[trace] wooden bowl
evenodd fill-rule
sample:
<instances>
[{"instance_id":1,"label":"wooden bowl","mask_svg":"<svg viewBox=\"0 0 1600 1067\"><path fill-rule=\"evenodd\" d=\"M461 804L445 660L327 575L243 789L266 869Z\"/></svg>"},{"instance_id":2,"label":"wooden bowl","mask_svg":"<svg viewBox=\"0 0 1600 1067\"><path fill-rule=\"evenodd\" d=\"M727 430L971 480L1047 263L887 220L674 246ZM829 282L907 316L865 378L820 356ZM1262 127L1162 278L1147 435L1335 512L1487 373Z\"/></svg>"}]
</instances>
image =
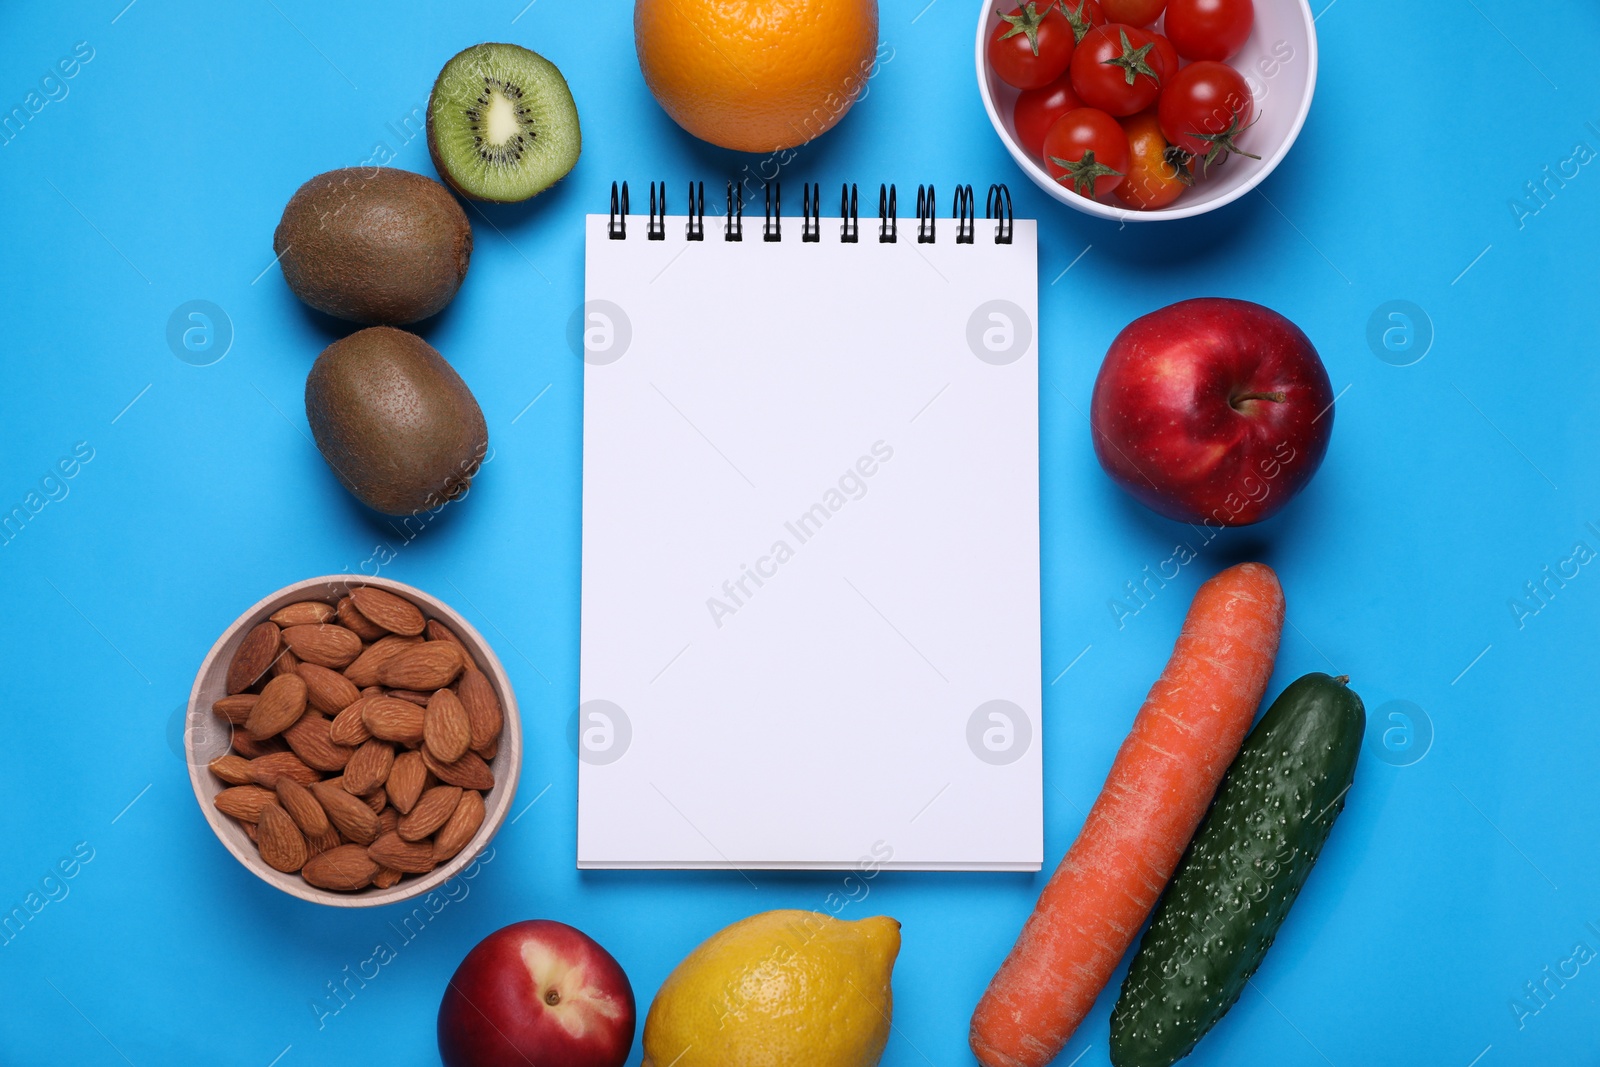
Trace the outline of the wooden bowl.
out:
<instances>
[{"instance_id":1,"label":"wooden bowl","mask_svg":"<svg viewBox=\"0 0 1600 1067\"><path fill-rule=\"evenodd\" d=\"M354 575L333 575L303 580L278 590L243 613L219 637L200 667L190 695L184 733L185 750L191 782L202 813L219 840L237 860L260 879L299 899L337 907L365 907L385 905L419 897L457 875L487 846L510 810L520 774L522 746L521 727L515 696L501 664L487 642L460 614L438 599L412 586L386 579ZM337 603L352 587L367 585L402 596L455 632L494 688L505 714L498 752L490 764L496 784L485 796L485 819L472 840L457 856L424 875L408 875L387 890L373 887L345 894L313 887L297 874L282 873L266 865L240 823L216 810L212 799L226 785L208 771L209 761L229 750L232 728L212 712L212 704L225 694L225 675L234 653L250 629L288 604L309 600Z\"/></svg>"}]
</instances>

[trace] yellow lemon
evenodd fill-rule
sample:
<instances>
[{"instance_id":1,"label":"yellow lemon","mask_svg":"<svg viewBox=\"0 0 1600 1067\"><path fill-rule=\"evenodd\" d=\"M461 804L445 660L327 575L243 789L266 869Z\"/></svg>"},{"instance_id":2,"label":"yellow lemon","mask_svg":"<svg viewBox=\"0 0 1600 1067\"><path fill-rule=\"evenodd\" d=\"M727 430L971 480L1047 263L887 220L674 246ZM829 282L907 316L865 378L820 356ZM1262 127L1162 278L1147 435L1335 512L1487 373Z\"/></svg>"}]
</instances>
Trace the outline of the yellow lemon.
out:
<instances>
[{"instance_id":1,"label":"yellow lemon","mask_svg":"<svg viewBox=\"0 0 1600 1067\"><path fill-rule=\"evenodd\" d=\"M643 1040L643 1067L868 1067L878 1064L888 1039L892 1009L891 973L900 945L900 923L885 916L849 922L805 910L779 910L758 914L723 929L692 951L664 981L647 1015Z\"/></svg>"}]
</instances>

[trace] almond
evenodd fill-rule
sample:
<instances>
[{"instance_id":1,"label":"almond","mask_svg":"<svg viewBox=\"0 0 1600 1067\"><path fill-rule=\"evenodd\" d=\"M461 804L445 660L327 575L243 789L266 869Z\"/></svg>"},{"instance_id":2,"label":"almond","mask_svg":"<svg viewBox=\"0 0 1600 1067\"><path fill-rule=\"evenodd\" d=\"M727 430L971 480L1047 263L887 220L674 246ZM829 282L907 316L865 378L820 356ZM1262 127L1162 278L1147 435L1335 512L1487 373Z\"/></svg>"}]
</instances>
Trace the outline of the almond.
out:
<instances>
[{"instance_id":1,"label":"almond","mask_svg":"<svg viewBox=\"0 0 1600 1067\"><path fill-rule=\"evenodd\" d=\"M286 743L279 737L274 737L263 740L256 740L241 730L235 730L232 736L233 750L249 760L271 753L289 751Z\"/></svg>"},{"instance_id":2,"label":"almond","mask_svg":"<svg viewBox=\"0 0 1600 1067\"><path fill-rule=\"evenodd\" d=\"M408 702L388 697L364 699L362 706L362 719L366 727L374 737L401 743L419 743L424 737L424 712L422 708Z\"/></svg>"},{"instance_id":3,"label":"almond","mask_svg":"<svg viewBox=\"0 0 1600 1067\"><path fill-rule=\"evenodd\" d=\"M336 847L312 857L304 866L300 872L305 881L318 888L340 891L351 891L360 889L371 883L379 868L369 857L366 849L356 843Z\"/></svg>"},{"instance_id":4,"label":"almond","mask_svg":"<svg viewBox=\"0 0 1600 1067\"><path fill-rule=\"evenodd\" d=\"M374 641L382 637L386 631L375 623L363 616L356 607L350 596L344 596L337 605L337 616L340 623L355 632L365 641Z\"/></svg>"},{"instance_id":5,"label":"almond","mask_svg":"<svg viewBox=\"0 0 1600 1067\"><path fill-rule=\"evenodd\" d=\"M455 811L435 835L433 841L433 857L436 863L443 863L456 855L469 843L477 832L485 817L485 806L482 795L470 789L462 793Z\"/></svg>"},{"instance_id":6,"label":"almond","mask_svg":"<svg viewBox=\"0 0 1600 1067\"><path fill-rule=\"evenodd\" d=\"M393 745L374 737L357 748L344 769L343 788L352 795L363 796L368 795L385 783L393 765L395 754Z\"/></svg>"},{"instance_id":7,"label":"almond","mask_svg":"<svg viewBox=\"0 0 1600 1067\"><path fill-rule=\"evenodd\" d=\"M249 713L259 699L257 694L245 693L223 697L214 702L213 711L217 716L236 726L242 726L247 721Z\"/></svg>"},{"instance_id":8,"label":"almond","mask_svg":"<svg viewBox=\"0 0 1600 1067\"><path fill-rule=\"evenodd\" d=\"M249 761L243 757L230 752L211 761L208 766L211 773L224 782L234 786L249 784L251 780L249 769Z\"/></svg>"},{"instance_id":9,"label":"almond","mask_svg":"<svg viewBox=\"0 0 1600 1067\"><path fill-rule=\"evenodd\" d=\"M244 822L253 823L258 819L262 808L267 804L276 802L276 796L272 791L255 785L241 785L221 790L212 800L216 809L226 815Z\"/></svg>"},{"instance_id":10,"label":"almond","mask_svg":"<svg viewBox=\"0 0 1600 1067\"><path fill-rule=\"evenodd\" d=\"M400 837L407 841L420 841L432 834L443 825L455 811L463 792L458 786L442 785L428 790L423 794L411 811L399 820L397 829Z\"/></svg>"},{"instance_id":11,"label":"almond","mask_svg":"<svg viewBox=\"0 0 1600 1067\"><path fill-rule=\"evenodd\" d=\"M335 610L332 605L318 601L304 601L284 606L272 614L269 619L281 627L300 625L312 625L329 622L335 617Z\"/></svg>"},{"instance_id":12,"label":"almond","mask_svg":"<svg viewBox=\"0 0 1600 1067\"><path fill-rule=\"evenodd\" d=\"M398 831L400 816L396 809L391 806L386 806L378 815L380 827L380 835Z\"/></svg>"},{"instance_id":13,"label":"almond","mask_svg":"<svg viewBox=\"0 0 1600 1067\"><path fill-rule=\"evenodd\" d=\"M371 735L363 720L362 711L364 704L369 698L363 697L338 713L330 723L330 740L337 745L348 746L357 746L369 739Z\"/></svg>"},{"instance_id":14,"label":"almond","mask_svg":"<svg viewBox=\"0 0 1600 1067\"><path fill-rule=\"evenodd\" d=\"M502 730L504 719L502 707L492 684L484 673L471 666L463 674L457 687L457 694L468 715L471 728L471 748L481 750L497 738Z\"/></svg>"},{"instance_id":15,"label":"almond","mask_svg":"<svg viewBox=\"0 0 1600 1067\"><path fill-rule=\"evenodd\" d=\"M234 653L226 674L225 688L229 695L238 694L254 685L271 666L281 647L281 632L276 624L264 620L249 631Z\"/></svg>"},{"instance_id":16,"label":"almond","mask_svg":"<svg viewBox=\"0 0 1600 1067\"><path fill-rule=\"evenodd\" d=\"M402 815L410 812L422 793L429 777L429 773L419 752L405 752L397 756L385 785L385 789L391 803Z\"/></svg>"},{"instance_id":17,"label":"almond","mask_svg":"<svg viewBox=\"0 0 1600 1067\"><path fill-rule=\"evenodd\" d=\"M343 673L311 663L301 663L296 671L307 685L308 701L314 707L330 715L334 715L361 697L359 690Z\"/></svg>"},{"instance_id":18,"label":"almond","mask_svg":"<svg viewBox=\"0 0 1600 1067\"><path fill-rule=\"evenodd\" d=\"M297 675L287 674L275 677L267 683L245 722L245 730L258 740L274 736L293 725L306 710L307 692L305 682Z\"/></svg>"},{"instance_id":19,"label":"almond","mask_svg":"<svg viewBox=\"0 0 1600 1067\"><path fill-rule=\"evenodd\" d=\"M486 744L472 749L487 762L492 763L499 751L499 738L497 737Z\"/></svg>"},{"instance_id":20,"label":"almond","mask_svg":"<svg viewBox=\"0 0 1600 1067\"><path fill-rule=\"evenodd\" d=\"M493 788L494 776L488 765L477 754L470 751L459 760L449 763L441 763L424 747L421 751L425 765L440 781L470 790L488 790Z\"/></svg>"},{"instance_id":21,"label":"almond","mask_svg":"<svg viewBox=\"0 0 1600 1067\"><path fill-rule=\"evenodd\" d=\"M310 767L323 772L336 772L344 769L354 752L354 747L342 745L333 741L330 721L318 712L308 710L298 721L281 735L295 754Z\"/></svg>"},{"instance_id":22,"label":"almond","mask_svg":"<svg viewBox=\"0 0 1600 1067\"><path fill-rule=\"evenodd\" d=\"M372 586L362 586L350 589L350 597L356 610L368 620L390 632L405 635L421 635L425 629L426 621L421 611L408 600L387 591Z\"/></svg>"},{"instance_id":23,"label":"almond","mask_svg":"<svg viewBox=\"0 0 1600 1067\"><path fill-rule=\"evenodd\" d=\"M308 839L323 839L332 829L325 811L308 788L288 776L284 776L279 779L275 788L278 802Z\"/></svg>"},{"instance_id":24,"label":"almond","mask_svg":"<svg viewBox=\"0 0 1600 1067\"><path fill-rule=\"evenodd\" d=\"M380 866L371 883L375 888L384 889L389 888L398 883L403 876L401 872Z\"/></svg>"},{"instance_id":25,"label":"almond","mask_svg":"<svg viewBox=\"0 0 1600 1067\"><path fill-rule=\"evenodd\" d=\"M395 635L390 635L381 638L363 651L342 673L354 684L364 688L376 685L380 666L401 650L421 643L417 638Z\"/></svg>"},{"instance_id":26,"label":"almond","mask_svg":"<svg viewBox=\"0 0 1600 1067\"><path fill-rule=\"evenodd\" d=\"M379 835L379 824L377 815L363 800L345 791L339 778L332 778L311 785L311 791L325 811L330 821L346 839L359 844L370 844Z\"/></svg>"},{"instance_id":27,"label":"almond","mask_svg":"<svg viewBox=\"0 0 1600 1067\"><path fill-rule=\"evenodd\" d=\"M389 804L386 790L381 786L360 797L373 813L380 814Z\"/></svg>"},{"instance_id":28,"label":"almond","mask_svg":"<svg viewBox=\"0 0 1600 1067\"><path fill-rule=\"evenodd\" d=\"M297 674L300 662L293 652L284 647L277 655L269 672L269 677L275 677L285 674Z\"/></svg>"},{"instance_id":29,"label":"almond","mask_svg":"<svg viewBox=\"0 0 1600 1067\"><path fill-rule=\"evenodd\" d=\"M390 689L385 691L385 695L398 699L404 700L425 707L433 694L428 692L406 689Z\"/></svg>"},{"instance_id":30,"label":"almond","mask_svg":"<svg viewBox=\"0 0 1600 1067\"><path fill-rule=\"evenodd\" d=\"M429 691L449 685L464 667L462 649L447 642L425 642L404 649L382 663L378 671L378 682L388 687Z\"/></svg>"},{"instance_id":31,"label":"almond","mask_svg":"<svg viewBox=\"0 0 1600 1067\"><path fill-rule=\"evenodd\" d=\"M272 868L287 873L298 872L310 858L307 843L298 827L282 807L275 803L264 804L256 825L258 846L263 861Z\"/></svg>"},{"instance_id":32,"label":"almond","mask_svg":"<svg viewBox=\"0 0 1600 1067\"><path fill-rule=\"evenodd\" d=\"M431 844L424 842L409 842L401 839L397 833L387 833L372 842L367 851L370 859L378 865L406 873L426 873L436 865Z\"/></svg>"},{"instance_id":33,"label":"almond","mask_svg":"<svg viewBox=\"0 0 1600 1067\"><path fill-rule=\"evenodd\" d=\"M310 856L314 856L340 846L345 843L337 830L330 825L326 831L319 835L307 835L307 843Z\"/></svg>"},{"instance_id":34,"label":"almond","mask_svg":"<svg viewBox=\"0 0 1600 1067\"><path fill-rule=\"evenodd\" d=\"M281 777L289 777L307 786L322 779L321 773L308 766L297 756L290 752L268 754L248 761L250 778L256 785L273 790Z\"/></svg>"},{"instance_id":35,"label":"almond","mask_svg":"<svg viewBox=\"0 0 1600 1067\"><path fill-rule=\"evenodd\" d=\"M300 660L329 668L344 668L356 659L362 650L362 642L359 636L345 627L333 624L315 624L289 627L282 632L283 639Z\"/></svg>"},{"instance_id":36,"label":"almond","mask_svg":"<svg viewBox=\"0 0 1600 1067\"><path fill-rule=\"evenodd\" d=\"M429 619L426 624L425 633L426 639L430 641L447 641L465 649L464 644L454 632L445 624L434 619Z\"/></svg>"},{"instance_id":37,"label":"almond","mask_svg":"<svg viewBox=\"0 0 1600 1067\"><path fill-rule=\"evenodd\" d=\"M437 690L430 699L425 710L424 723L424 744L434 757L445 763L452 763L464 756L470 747L472 737L468 713L455 693L448 688Z\"/></svg>"}]
</instances>

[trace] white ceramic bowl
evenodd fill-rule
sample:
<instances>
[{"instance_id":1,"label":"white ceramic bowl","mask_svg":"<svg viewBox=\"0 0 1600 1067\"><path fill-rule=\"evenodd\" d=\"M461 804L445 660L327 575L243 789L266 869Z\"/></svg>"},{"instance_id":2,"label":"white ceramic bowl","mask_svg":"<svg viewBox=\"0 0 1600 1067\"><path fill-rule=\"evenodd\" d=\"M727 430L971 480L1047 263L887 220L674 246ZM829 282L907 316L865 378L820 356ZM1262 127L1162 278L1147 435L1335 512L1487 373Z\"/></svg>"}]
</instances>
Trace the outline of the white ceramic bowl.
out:
<instances>
[{"instance_id":1,"label":"white ceramic bowl","mask_svg":"<svg viewBox=\"0 0 1600 1067\"><path fill-rule=\"evenodd\" d=\"M222 633L201 665L189 698L184 735L185 750L191 783L204 817L223 845L253 874L284 892L307 901L339 907L381 906L417 897L453 878L485 848L509 812L520 774L522 748L520 716L509 680L487 641L458 613L436 598L409 585L386 579L352 575L333 575L304 580L282 588L249 608ZM282 873L267 865L239 822L217 811L212 800L225 785L207 769L211 760L229 751L231 728L213 713L212 704L226 693L225 676L232 656L250 629L286 605L313 599L333 604L360 584L387 590L412 602L428 617L441 621L455 633L495 689L505 716L498 752L490 764L496 785L485 795L485 818L474 837L458 855L424 875L408 875L387 890L373 887L347 894L312 887L297 874Z\"/></svg>"},{"instance_id":2,"label":"white ceramic bowl","mask_svg":"<svg viewBox=\"0 0 1600 1067\"><path fill-rule=\"evenodd\" d=\"M995 77L986 60L986 45L996 23L995 7L1002 6L1008 11L1017 6L1015 0L981 0L976 43L976 65L978 85L988 117L1017 164L1036 185L1061 202L1086 214L1119 221L1153 221L1193 217L1230 203L1259 185L1291 149L1309 111L1316 83L1318 56L1314 19L1307 0L1254 0L1255 20L1252 34L1240 52L1228 62L1244 75L1254 94L1257 120L1240 145L1263 158L1255 160L1235 155L1181 196L1171 207L1153 210L1130 209L1112 194L1104 203L1081 196L1052 178L1040 160L1033 159L1017 142L1011 116L1018 91Z\"/></svg>"}]
</instances>

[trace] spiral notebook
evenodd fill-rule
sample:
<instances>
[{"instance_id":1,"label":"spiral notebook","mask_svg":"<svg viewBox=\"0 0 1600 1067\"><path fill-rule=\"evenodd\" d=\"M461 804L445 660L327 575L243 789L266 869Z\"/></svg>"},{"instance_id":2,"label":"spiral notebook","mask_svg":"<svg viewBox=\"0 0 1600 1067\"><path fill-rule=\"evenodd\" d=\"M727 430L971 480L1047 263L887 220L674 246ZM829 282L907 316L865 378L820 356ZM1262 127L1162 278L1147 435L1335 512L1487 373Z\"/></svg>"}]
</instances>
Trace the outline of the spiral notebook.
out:
<instances>
[{"instance_id":1,"label":"spiral notebook","mask_svg":"<svg viewBox=\"0 0 1600 1067\"><path fill-rule=\"evenodd\" d=\"M572 341L585 358L580 699L567 728L579 761L578 866L582 868L782 868L1038 870L1042 857L1036 225L1012 216L1009 193L992 186L983 205L963 186L941 218L934 189L919 188L916 217L898 218L896 190L880 187L878 217L861 217L854 188L842 189L840 217L823 218L818 187L803 188L799 215L784 217L776 185L745 208L730 187L727 207L705 214L703 186L691 186L687 214L668 214L666 186L651 185L648 214L630 214L626 186L612 192L612 212L586 217L586 305L572 318Z\"/></svg>"}]
</instances>

